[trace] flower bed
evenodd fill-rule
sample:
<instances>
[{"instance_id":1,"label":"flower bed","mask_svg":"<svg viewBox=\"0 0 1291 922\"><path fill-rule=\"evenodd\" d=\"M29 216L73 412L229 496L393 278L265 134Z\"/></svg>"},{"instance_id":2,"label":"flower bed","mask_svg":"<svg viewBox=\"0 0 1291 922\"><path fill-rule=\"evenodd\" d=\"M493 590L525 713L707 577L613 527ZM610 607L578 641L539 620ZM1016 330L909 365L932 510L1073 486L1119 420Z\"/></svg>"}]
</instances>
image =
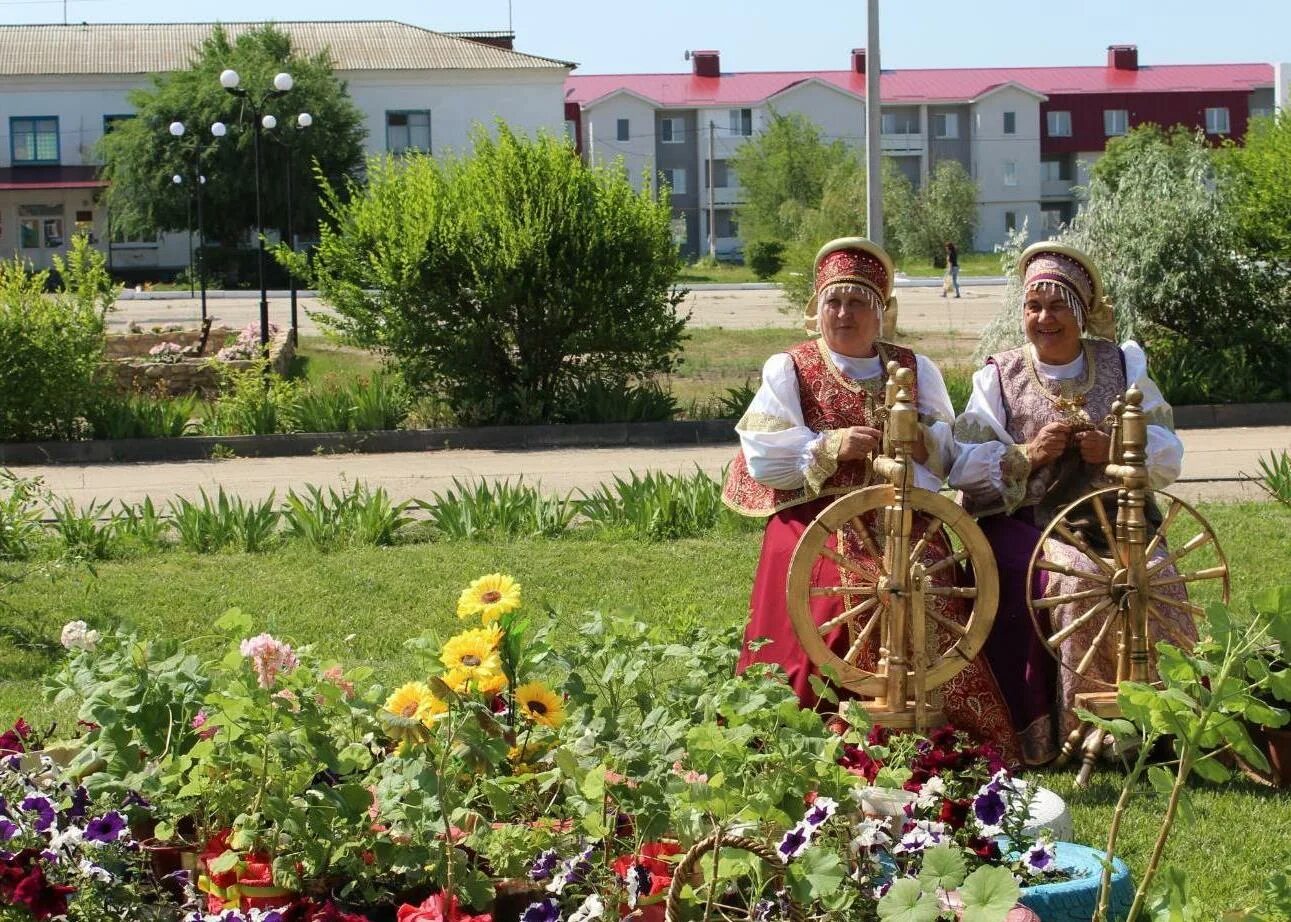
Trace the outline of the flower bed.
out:
<instances>
[{"instance_id":1,"label":"flower bed","mask_svg":"<svg viewBox=\"0 0 1291 922\"><path fill-rule=\"evenodd\" d=\"M0 760L0 905L19 918L127 918L361 922L584 922L625 916L663 922L667 900L678 918L700 917L877 919L917 910L910 918L953 918L956 903L980 920L1005 920L1026 884L1060 879L1054 843L1025 834L1029 797L991 750L946 727L924 739L869 727L850 709L829 728L769 671L730 677L737 638L703 627L682 638L662 638L639 622L589 613L577 651L560 653L548 643L548 618L522 609L520 586L504 574L489 574L463 590L456 609L463 629L453 637L419 636L407 642L424 659L424 670L387 690L364 668L349 668L257 628L251 616L233 609L212 624L227 640L223 652L205 661L178 643L71 623L62 632L69 658L47 686L54 699L78 705L79 732L66 767L27 754ZM873 783L912 795L894 828L860 814L859 792ZM20 752L45 745L25 724L0 740L0 748Z\"/></svg>"},{"instance_id":2,"label":"flower bed","mask_svg":"<svg viewBox=\"0 0 1291 922\"><path fill-rule=\"evenodd\" d=\"M168 332L109 334L106 351L111 363L117 388L126 393L144 392L174 395L193 393L210 396L219 392L223 385L223 370L240 371L251 367L259 345L259 327L253 323L239 332L227 327L212 327L203 354L194 354L202 338L201 330L180 330ZM295 354L295 345L289 332L270 324L269 357L271 369L280 376L288 373Z\"/></svg>"}]
</instances>

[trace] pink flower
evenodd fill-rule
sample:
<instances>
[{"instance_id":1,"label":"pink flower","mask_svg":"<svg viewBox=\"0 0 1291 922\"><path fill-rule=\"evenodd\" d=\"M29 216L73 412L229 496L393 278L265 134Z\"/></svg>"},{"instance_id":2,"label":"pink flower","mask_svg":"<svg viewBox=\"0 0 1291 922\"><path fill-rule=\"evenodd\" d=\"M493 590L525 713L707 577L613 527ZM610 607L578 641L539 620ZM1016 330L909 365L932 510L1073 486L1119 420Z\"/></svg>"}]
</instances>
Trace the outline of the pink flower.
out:
<instances>
[{"instance_id":1,"label":"pink flower","mask_svg":"<svg viewBox=\"0 0 1291 922\"><path fill-rule=\"evenodd\" d=\"M204 740L212 738L216 733L218 728L214 727L203 729L209 721L209 716L203 708L194 717L191 722L192 728L198 731L199 738Z\"/></svg>"},{"instance_id":2,"label":"pink flower","mask_svg":"<svg viewBox=\"0 0 1291 922\"><path fill-rule=\"evenodd\" d=\"M680 760L673 764L673 772L681 777L685 782L695 784L702 784L707 783L708 779L707 774L698 772L694 770L685 770Z\"/></svg>"},{"instance_id":3,"label":"pink flower","mask_svg":"<svg viewBox=\"0 0 1291 922\"><path fill-rule=\"evenodd\" d=\"M345 700L353 700L355 693L355 688L354 683L344 678L344 674L341 666L337 665L329 668L322 673L321 677L323 680L335 685L341 689Z\"/></svg>"},{"instance_id":4,"label":"pink flower","mask_svg":"<svg viewBox=\"0 0 1291 922\"><path fill-rule=\"evenodd\" d=\"M251 660L260 686L267 689L273 685L279 672L290 672L298 666L297 658L289 645L276 639L266 632L255 637L243 640L240 646L240 653Z\"/></svg>"}]
</instances>

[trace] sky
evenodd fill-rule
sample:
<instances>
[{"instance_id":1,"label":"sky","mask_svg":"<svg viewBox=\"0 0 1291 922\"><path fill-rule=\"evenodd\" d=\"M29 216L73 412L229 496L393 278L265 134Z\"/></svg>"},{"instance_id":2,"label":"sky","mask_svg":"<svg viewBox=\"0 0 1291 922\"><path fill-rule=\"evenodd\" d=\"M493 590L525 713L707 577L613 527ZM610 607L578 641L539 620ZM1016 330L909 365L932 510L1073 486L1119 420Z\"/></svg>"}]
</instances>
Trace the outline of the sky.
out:
<instances>
[{"instance_id":1,"label":"sky","mask_svg":"<svg viewBox=\"0 0 1291 922\"><path fill-rule=\"evenodd\" d=\"M7 23L62 22L65 8L68 22L134 22L293 19L392 19L443 31L507 29L510 15L519 50L579 63L578 73L683 72L690 68L683 55L687 49L719 49L723 71L845 69L851 48L865 45L866 17L864 0L642 0L632 4L611 0L415 0L275 0L191 0L179 6L172 0L0 0L0 16ZM882 64L886 68L1102 64L1107 44L1138 44L1140 64L1291 61L1291 2L1280 0L1081 0L1047 4L1013 0L886 0L881 9Z\"/></svg>"}]
</instances>

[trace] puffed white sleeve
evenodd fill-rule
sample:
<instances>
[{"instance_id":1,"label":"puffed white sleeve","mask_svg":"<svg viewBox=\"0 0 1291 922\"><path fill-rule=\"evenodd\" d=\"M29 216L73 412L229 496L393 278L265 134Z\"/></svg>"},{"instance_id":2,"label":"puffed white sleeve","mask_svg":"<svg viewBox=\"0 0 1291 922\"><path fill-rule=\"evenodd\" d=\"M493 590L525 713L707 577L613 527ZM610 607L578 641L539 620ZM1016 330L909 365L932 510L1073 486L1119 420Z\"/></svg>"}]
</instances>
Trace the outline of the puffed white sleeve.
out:
<instances>
[{"instance_id":1,"label":"puffed white sleeve","mask_svg":"<svg viewBox=\"0 0 1291 922\"><path fill-rule=\"evenodd\" d=\"M805 425L793 362L787 354L772 355L763 366L761 384L746 412L736 427L750 475L758 482L777 489L798 489L808 482L807 470L826 462L822 457L825 437ZM828 473L817 484L822 483Z\"/></svg>"},{"instance_id":2,"label":"puffed white sleeve","mask_svg":"<svg viewBox=\"0 0 1291 922\"><path fill-rule=\"evenodd\" d=\"M955 458L954 431L954 409L942 375L936 364L923 355L916 355L918 390L917 407L928 453L928 458L918 473L919 487L936 491L948 474Z\"/></svg>"},{"instance_id":3,"label":"puffed white sleeve","mask_svg":"<svg viewBox=\"0 0 1291 922\"><path fill-rule=\"evenodd\" d=\"M1151 489L1160 489L1175 481L1180 474L1184 447L1174 430L1172 409L1155 383L1148 375L1146 356L1141 346L1133 341L1127 341L1120 347L1125 361L1126 380L1143 393L1142 407L1147 423L1146 465Z\"/></svg>"},{"instance_id":4,"label":"puffed white sleeve","mask_svg":"<svg viewBox=\"0 0 1291 922\"><path fill-rule=\"evenodd\" d=\"M1030 471L1030 463L1021 447L1015 444L1006 427L1006 417L997 369L989 363L974 374L972 392L964 412L957 419L954 426L955 456L948 479L950 486L963 492L972 505L981 508L1003 505L1005 511L1012 512L1023 500Z\"/></svg>"}]
</instances>

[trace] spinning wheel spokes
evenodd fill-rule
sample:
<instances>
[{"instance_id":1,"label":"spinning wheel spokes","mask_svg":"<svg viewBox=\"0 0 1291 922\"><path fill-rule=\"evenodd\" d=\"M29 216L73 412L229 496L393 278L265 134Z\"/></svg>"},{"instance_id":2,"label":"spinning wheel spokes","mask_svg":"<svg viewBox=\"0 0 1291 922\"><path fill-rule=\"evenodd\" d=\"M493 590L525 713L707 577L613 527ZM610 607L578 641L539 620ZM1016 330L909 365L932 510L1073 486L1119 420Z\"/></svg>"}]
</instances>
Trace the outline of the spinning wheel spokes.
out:
<instances>
[{"instance_id":1,"label":"spinning wheel spokes","mask_svg":"<svg viewBox=\"0 0 1291 922\"><path fill-rule=\"evenodd\" d=\"M1189 504L1169 494L1142 492L1149 501L1158 500L1167 510L1154 534L1136 548L1107 516L1107 503L1123 491L1115 487L1094 492L1063 509L1040 537L1028 575L1028 605L1036 632L1051 656L1085 685L1112 689L1128 675L1130 658L1138 649L1141 665L1155 660L1155 644L1160 640L1188 650L1195 644L1196 630L1191 623L1205 616L1203 606L1186 598L1185 589L1216 593L1227 602L1230 571L1211 527ZM1107 548L1100 554L1070 522L1078 510L1091 509ZM1142 636L1136 638L1132 612L1137 597L1143 600ZM1046 583L1043 593L1035 593L1036 574L1044 574ZM1059 555L1052 560L1041 556L1046 553Z\"/></svg>"},{"instance_id":2,"label":"spinning wheel spokes","mask_svg":"<svg viewBox=\"0 0 1291 922\"><path fill-rule=\"evenodd\" d=\"M998 577L986 538L960 506L932 492L914 489L905 491L905 501L915 524L908 540L898 540L887 530L900 520L883 512L895 502L895 487L881 484L844 496L825 509L802 534L790 567L787 596L790 617L801 645L817 666L828 666L843 687L866 698L882 698L888 693L891 669L907 669L923 678L910 684L928 690L937 688L962 670L985 643L998 596ZM843 608L817 624L810 603L837 598ZM886 648L893 635L903 639L899 649ZM897 621L903 619L904 629L894 632Z\"/></svg>"}]
</instances>

